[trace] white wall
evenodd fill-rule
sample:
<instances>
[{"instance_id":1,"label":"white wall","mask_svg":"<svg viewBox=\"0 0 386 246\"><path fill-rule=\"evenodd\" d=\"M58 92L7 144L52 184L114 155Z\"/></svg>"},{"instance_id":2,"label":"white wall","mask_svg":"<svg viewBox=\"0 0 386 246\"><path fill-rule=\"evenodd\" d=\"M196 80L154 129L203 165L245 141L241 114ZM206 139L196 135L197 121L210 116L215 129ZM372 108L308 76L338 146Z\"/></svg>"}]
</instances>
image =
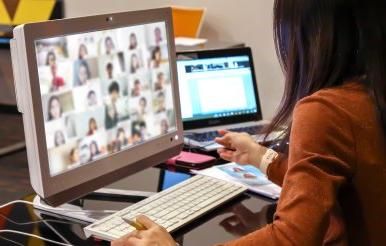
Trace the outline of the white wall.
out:
<instances>
[{"instance_id":1,"label":"white wall","mask_svg":"<svg viewBox=\"0 0 386 246\"><path fill-rule=\"evenodd\" d=\"M281 98L283 90L283 77L275 52L274 47L272 27L272 18L273 0L168 0L66 0L65 5L66 17L73 17L86 15L142 9L173 5L196 6L207 7L207 15L202 30L201 37L225 41L241 41L252 47L254 55L254 60L263 112L264 119L268 119L272 117Z\"/></svg>"}]
</instances>

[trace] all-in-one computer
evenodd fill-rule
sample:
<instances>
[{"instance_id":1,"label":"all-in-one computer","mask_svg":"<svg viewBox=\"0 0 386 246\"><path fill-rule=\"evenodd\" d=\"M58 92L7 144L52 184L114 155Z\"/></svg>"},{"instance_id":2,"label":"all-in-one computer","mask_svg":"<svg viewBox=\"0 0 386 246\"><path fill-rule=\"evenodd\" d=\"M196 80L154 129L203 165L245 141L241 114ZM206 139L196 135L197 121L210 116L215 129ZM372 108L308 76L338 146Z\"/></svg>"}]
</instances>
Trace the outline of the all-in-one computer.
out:
<instances>
[{"instance_id":1,"label":"all-in-one computer","mask_svg":"<svg viewBox=\"0 0 386 246\"><path fill-rule=\"evenodd\" d=\"M11 42L12 58L18 107L23 116L31 183L38 196L49 205L56 206L73 200L136 172L160 163L180 153L183 143L183 133L180 109L171 13L171 8L158 9L69 19L21 25L14 29L14 37ZM124 222L123 218L132 218L141 213L147 215L169 231L173 231L226 201L244 192L246 187L207 177L196 176L116 213L96 221L85 229L86 234L109 240L118 238L135 229Z\"/></svg>"}]
</instances>

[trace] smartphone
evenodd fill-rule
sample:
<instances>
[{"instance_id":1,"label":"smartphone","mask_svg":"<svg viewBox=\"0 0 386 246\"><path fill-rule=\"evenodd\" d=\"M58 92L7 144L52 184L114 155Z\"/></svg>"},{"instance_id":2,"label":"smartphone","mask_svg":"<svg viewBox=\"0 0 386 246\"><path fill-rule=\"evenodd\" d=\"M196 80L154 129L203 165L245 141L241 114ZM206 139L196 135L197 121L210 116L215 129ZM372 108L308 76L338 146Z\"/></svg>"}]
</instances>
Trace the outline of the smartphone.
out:
<instances>
[{"instance_id":1,"label":"smartphone","mask_svg":"<svg viewBox=\"0 0 386 246\"><path fill-rule=\"evenodd\" d=\"M170 162L166 162L169 164L177 166L175 167L180 167L192 169L203 169L211 166L215 164L216 159L214 157L202 154L195 153L183 151L177 156L172 158Z\"/></svg>"}]
</instances>

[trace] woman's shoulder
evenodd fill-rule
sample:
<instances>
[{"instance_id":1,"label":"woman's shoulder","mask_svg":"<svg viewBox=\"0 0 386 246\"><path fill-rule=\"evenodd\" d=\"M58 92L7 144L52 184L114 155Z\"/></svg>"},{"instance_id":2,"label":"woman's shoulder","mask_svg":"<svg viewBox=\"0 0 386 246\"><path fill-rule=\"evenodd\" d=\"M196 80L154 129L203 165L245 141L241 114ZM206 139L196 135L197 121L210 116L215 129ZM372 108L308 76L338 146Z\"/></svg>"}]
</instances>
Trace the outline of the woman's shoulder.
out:
<instances>
[{"instance_id":1,"label":"woman's shoulder","mask_svg":"<svg viewBox=\"0 0 386 246\"><path fill-rule=\"evenodd\" d=\"M318 101L326 103L331 104L331 106L348 106L355 102L365 101L369 101L370 97L365 88L361 83L357 82L348 82L339 86L323 89L316 92L311 95L306 97L299 101L300 104L309 102Z\"/></svg>"},{"instance_id":2,"label":"woman's shoulder","mask_svg":"<svg viewBox=\"0 0 386 246\"><path fill-rule=\"evenodd\" d=\"M316 92L311 95L304 98L299 101L296 106L298 108L304 105L313 105L312 108L320 108L318 107L328 108L337 112L343 112L350 115L354 114L358 111L367 110L372 105L371 99L365 88L361 83L357 82L347 82L342 85L325 89L320 90Z\"/></svg>"}]
</instances>

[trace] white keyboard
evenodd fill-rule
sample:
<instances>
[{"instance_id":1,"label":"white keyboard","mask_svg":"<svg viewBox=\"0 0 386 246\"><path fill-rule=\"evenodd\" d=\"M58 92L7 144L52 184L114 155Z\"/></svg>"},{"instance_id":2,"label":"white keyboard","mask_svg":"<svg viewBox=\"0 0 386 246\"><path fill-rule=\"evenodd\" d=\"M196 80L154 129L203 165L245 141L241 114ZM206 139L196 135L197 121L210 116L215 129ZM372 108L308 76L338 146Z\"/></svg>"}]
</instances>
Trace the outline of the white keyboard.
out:
<instances>
[{"instance_id":1,"label":"white keyboard","mask_svg":"<svg viewBox=\"0 0 386 246\"><path fill-rule=\"evenodd\" d=\"M241 194L248 189L243 186L206 176L198 175L141 201L113 214L102 219L84 228L85 233L87 237L93 236L100 239L111 241L119 238L136 229L127 223L121 218L133 219L139 215L144 214L157 223L165 228L169 232L171 232L203 215L209 211L222 204Z\"/></svg>"}]
</instances>

